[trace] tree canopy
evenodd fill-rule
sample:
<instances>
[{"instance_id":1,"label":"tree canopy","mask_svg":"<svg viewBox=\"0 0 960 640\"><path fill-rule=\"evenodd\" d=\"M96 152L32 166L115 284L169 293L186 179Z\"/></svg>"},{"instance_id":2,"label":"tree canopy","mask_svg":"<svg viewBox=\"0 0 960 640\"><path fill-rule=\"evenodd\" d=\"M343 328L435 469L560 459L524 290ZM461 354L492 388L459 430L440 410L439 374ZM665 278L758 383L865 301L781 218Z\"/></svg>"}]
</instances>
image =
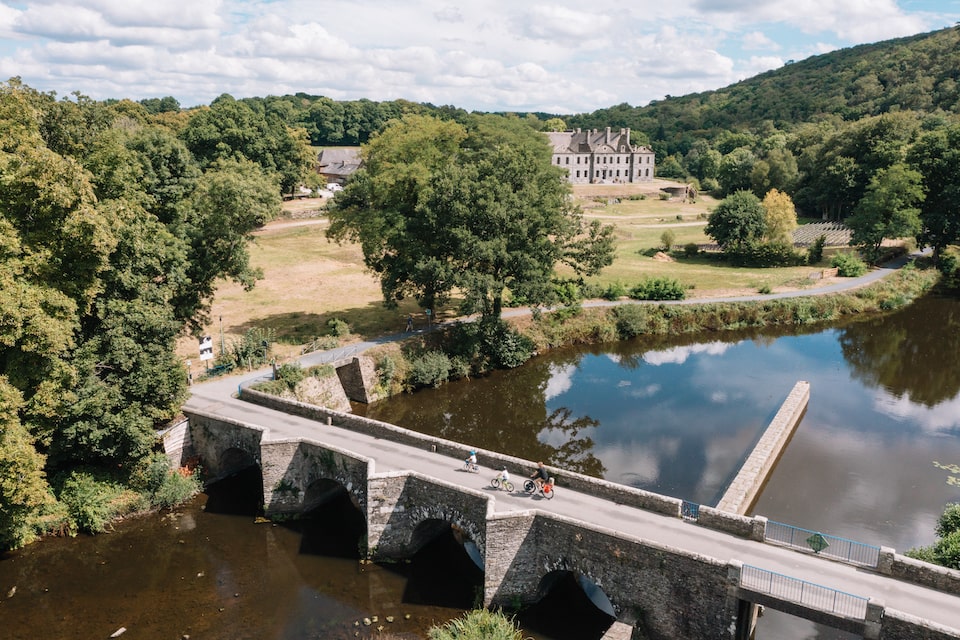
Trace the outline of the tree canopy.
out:
<instances>
[{"instance_id":1,"label":"tree canopy","mask_svg":"<svg viewBox=\"0 0 960 640\"><path fill-rule=\"evenodd\" d=\"M392 305L410 294L428 309L448 301L455 292L463 296L462 311L498 317L506 294L533 304L552 301L551 279L558 264L568 265L575 273L594 274L612 261L612 230L597 223L586 225L569 197L570 187L559 170L551 166L549 149L543 136L516 119L474 115L463 124L421 116L408 116L391 124L363 148L364 166L336 199L330 214L330 238L356 240L361 244L366 265L380 277L385 302Z\"/></svg>"},{"instance_id":2,"label":"tree canopy","mask_svg":"<svg viewBox=\"0 0 960 640\"><path fill-rule=\"evenodd\" d=\"M0 330L0 522L15 514L17 527L0 527L0 549L28 541L41 511L61 487L47 484L81 467L127 473L151 458L156 427L176 415L186 395L186 373L175 352L177 337L203 326L218 278L231 278L251 287L257 275L250 267L246 246L253 230L280 212L280 172L239 154L200 162L167 124L133 102L101 103L80 96L58 101L13 79L0 86L0 304L4 318Z\"/></svg>"},{"instance_id":3,"label":"tree canopy","mask_svg":"<svg viewBox=\"0 0 960 640\"><path fill-rule=\"evenodd\" d=\"M761 239L766 231L765 212L761 201L750 191L740 190L722 200L711 213L704 231L712 238L725 250L742 246L749 242Z\"/></svg>"}]
</instances>

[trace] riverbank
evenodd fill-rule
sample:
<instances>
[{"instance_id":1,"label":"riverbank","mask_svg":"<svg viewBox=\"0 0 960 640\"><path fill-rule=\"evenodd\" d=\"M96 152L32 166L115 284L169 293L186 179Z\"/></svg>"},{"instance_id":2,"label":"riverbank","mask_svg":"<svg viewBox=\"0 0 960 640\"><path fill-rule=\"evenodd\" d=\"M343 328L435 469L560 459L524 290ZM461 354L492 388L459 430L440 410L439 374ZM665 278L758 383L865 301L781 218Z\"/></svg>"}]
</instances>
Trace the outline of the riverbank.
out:
<instances>
[{"instance_id":1,"label":"riverbank","mask_svg":"<svg viewBox=\"0 0 960 640\"><path fill-rule=\"evenodd\" d=\"M545 313L527 309L508 310L503 315L519 339L529 343L528 356L564 346L628 340L642 335L662 336L753 329L769 326L809 326L892 311L904 306L931 290L939 280L940 273L932 267L919 267L911 262L883 278L851 290L805 292L807 295L753 296L727 301L690 300L667 302L618 301L590 301ZM449 323L432 331L397 335L370 349L367 354L375 360L379 381L388 395L412 390L419 386L433 386L449 380L483 374L492 369L490 353L481 352L467 366L459 358L464 352L464 338L459 323ZM431 378L410 375L426 361L434 370Z\"/></svg>"}]
</instances>

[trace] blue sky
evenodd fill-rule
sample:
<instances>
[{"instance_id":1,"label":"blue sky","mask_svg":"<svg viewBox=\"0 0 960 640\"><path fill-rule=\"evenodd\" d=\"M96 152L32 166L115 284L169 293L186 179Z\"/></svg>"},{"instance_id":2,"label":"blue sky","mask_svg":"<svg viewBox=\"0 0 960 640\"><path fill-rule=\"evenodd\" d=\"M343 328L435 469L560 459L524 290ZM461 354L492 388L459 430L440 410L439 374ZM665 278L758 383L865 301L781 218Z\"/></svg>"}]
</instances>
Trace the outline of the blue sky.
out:
<instances>
[{"instance_id":1,"label":"blue sky","mask_svg":"<svg viewBox=\"0 0 960 640\"><path fill-rule=\"evenodd\" d=\"M625 102L639 107L662 97L719 88L795 60L841 48L953 26L960 20L960 0L771 0L571 1L475 0L469 3L440 0L150 0L43 0L19 2L0 0L0 78L18 76L33 88L67 96L76 90L95 99L175 96L183 106L205 104L224 92L239 98L302 92L339 99L408 100L487 111L501 110L581 113Z\"/></svg>"}]
</instances>

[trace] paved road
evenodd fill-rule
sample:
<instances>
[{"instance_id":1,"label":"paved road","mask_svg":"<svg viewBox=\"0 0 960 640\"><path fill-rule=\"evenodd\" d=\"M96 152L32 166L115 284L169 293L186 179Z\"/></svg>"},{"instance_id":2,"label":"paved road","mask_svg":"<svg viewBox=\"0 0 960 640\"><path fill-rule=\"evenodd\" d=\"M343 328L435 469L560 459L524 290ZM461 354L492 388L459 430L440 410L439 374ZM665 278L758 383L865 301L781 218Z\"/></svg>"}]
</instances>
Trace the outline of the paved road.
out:
<instances>
[{"instance_id":1,"label":"paved road","mask_svg":"<svg viewBox=\"0 0 960 640\"><path fill-rule=\"evenodd\" d=\"M580 520L588 513L590 523L664 545L698 553L725 562L734 560L859 596L877 599L888 607L956 629L960 638L960 597L884 577L868 571L775 546L746 540L691 524L681 520L610 502L590 495L563 488L561 479L555 500L548 501L521 494L508 494L491 490L488 483L496 471L485 468L478 474L464 473L461 460L353 432L244 402L235 397L239 383L270 374L266 369L257 372L221 378L193 386L186 407L219 415L266 428L265 440L304 438L343 448L375 459L377 472L413 470L441 480L480 490L491 491L498 512L535 508ZM351 356L375 345L405 336L397 334L325 352L310 354L301 359L306 366ZM815 293L826 293L867 284L888 274L897 265L891 265L859 279L840 283L834 287L817 289ZM735 300L750 300L811 294L810 290L773 296L743 296Z\"/></svg>"}]
</instances>

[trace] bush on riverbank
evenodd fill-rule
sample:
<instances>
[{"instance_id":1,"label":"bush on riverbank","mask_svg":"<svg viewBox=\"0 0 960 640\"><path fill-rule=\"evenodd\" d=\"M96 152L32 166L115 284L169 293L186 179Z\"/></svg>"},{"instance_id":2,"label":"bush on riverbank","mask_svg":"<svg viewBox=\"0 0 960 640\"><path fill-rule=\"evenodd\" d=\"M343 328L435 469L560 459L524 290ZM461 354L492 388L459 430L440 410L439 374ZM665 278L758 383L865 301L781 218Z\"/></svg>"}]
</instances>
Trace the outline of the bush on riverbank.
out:
<instances>
[{"instance_id":1,"label":"bush on riverbank","mask_svg":"<svg viewBox=\"0 0 960 640\"><path fill-rule=\"evenodd\" d=\"M516 626L513 620L498 612L493 612L483 609L477 609L466 613L462 616L442 625L433 627L428 632L428 640L523 640L523 634Z\"/></svg>"}]
</instances>

